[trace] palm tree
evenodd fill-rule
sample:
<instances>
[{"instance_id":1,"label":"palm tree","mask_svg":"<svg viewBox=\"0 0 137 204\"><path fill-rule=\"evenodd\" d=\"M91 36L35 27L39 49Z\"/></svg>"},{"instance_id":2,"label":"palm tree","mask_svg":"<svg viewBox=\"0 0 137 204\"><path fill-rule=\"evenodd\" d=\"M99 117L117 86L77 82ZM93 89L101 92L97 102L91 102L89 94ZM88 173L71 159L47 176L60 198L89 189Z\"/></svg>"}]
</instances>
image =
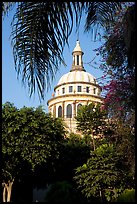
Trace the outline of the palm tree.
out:
<instances>
[{"instance_id":1,"label":"palm tree","mask_svg":"<svg viewBox=\"0 0 137 204\"><path fill-rule=\"evenodd\" d=\"M85 12L87 16L86 18L85 29L87 32L91 27L93 25L99 24L104 27L108 29L108 22L113 22L113 14L122 7L120 2L63 2L59 3L51 2L17 2L17 7L16 12L13 18L12 27L12 35L11 33L12 40L13 52L15 64L15 68L17 72L18 76L21 76L23 84L28 85L30 96L34 93L37 87L38 94L40 99L44 99L44 94L50 85L58 70L61 63L64 63L63 54L63 49L66 43L69 47L68 39L71 33L74 26L74 21L76 21L76 29L78 29L79 25L83 12ZM5 11L4 7L6 4L8 9L15 2L8 2L8 4L3 3L3 11Z\"/></svg>"}]
</instances>

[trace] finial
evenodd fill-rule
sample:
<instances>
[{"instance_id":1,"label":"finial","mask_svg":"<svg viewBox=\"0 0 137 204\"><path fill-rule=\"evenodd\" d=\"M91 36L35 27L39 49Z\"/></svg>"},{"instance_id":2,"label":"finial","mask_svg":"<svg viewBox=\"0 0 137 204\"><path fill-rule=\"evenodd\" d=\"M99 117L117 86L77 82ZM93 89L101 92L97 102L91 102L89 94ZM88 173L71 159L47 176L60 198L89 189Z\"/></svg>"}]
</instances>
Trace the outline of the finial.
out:
<instances>
[{"instance_id":1,"label":"finial","mask_svg":"<svg viewBox=\"0 0 137 204\"><path fill-rule=\"evenodd\" d=\"M77 32L77 41L79 41L79 29Z\"/></svg>"}]
</instances>

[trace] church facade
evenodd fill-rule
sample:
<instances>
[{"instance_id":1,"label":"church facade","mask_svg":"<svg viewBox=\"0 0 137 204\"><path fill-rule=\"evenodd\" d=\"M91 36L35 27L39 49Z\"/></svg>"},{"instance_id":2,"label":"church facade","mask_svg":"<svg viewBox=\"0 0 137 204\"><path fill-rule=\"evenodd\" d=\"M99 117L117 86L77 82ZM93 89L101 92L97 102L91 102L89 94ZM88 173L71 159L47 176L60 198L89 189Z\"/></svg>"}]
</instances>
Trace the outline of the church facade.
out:
<instances>
[{"instance_id":1,"label":"church facade","mask_svg":"<svg viewBox=\"0 0 137 204\"><path fill-rule=\"evenodd\" d=\"M83 105L87 105L91 103L92 102L99 103L103 103L103 99L100 94L101 94L101 88L98 84L96 78L85 70L83 66L83 62L82 57L84 53L82 51L79 40L77 41L74 49L72 53L73 58L72 61L72 66L69 72L61 77L57 85L55 86L54 91L54 95L47 103L49 110L54 117L59 117L63 118L63 119L66 124L68 131L71 132L77 133L75 116L77 116L78 109Z\"/></svg>"}]
</instances>

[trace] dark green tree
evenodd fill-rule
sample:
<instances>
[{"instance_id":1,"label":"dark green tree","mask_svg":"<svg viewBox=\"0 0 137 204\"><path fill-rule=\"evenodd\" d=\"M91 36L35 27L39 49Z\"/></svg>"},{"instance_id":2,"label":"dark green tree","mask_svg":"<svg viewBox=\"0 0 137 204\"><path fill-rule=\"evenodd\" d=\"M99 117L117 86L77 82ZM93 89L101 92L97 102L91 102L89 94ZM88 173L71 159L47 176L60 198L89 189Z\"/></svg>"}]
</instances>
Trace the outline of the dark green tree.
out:
<instances>
[{"instance_id":1,"label":"dark green tree","mask_svg":"<svg viewBox=\"0 0 137 204\"><path fill-rule=\"evenodd\" d=\"M86 199L84 199L84 197L80 194L72 183L67 181L60 181L62 182L57 182L53 184L51 184L48 188L47 193L46 191L45 201L51 203L71 203L76 202L81 203L81 202L85 203Z\"/></svg>"},{"instance_id":2,"label":"dark green tree","mask_svg":"<svg viewBox=\"0 0 137 204\"><path fill-rule=\"evenodd\" d=\"M122 156L123 154L124 164L126 166L132 179L129 182L129 188L133 187L134 189L135 169L135 135L134 128L127 123L123 123L122 121L118 120L111 120L110 123L108 130L108 131L105 132L105 139L104 143L107 143L115 145L117 148L117 152L119 152Z\"/></svg>"},{"instance_id":3,"label":"dark green tree","mask_svg":"<svg viewBox=\"0 0 137 204\"><path fill-rule=\"evenodd\" d=\"M76 170L76 174L74 178L78 186L81 190L81 191L86 197L90 199L91 196L94 196L100 199L100 201L111 201L118 196L119 191L125 188L126 184L126 181L128 181L128 178L126 170L124 167L121 154L117 153L116 149L117 148L112 145L104 144L99 147L93 152L92 151L91 156L84 165L77 168Z\"/></svg>"},{"instance_id":4,"label":"dark green tree","mask_svg":"<svg viewBox=\"0 0 137 204\"><path fill-rule=\"evenodd\" d=\"M88 105L81 106L77 114L76 120L77 122L77 129L83 133L85 135L90 135L92 137L93 145L94 151L95 149L95 144L94 137L100 135L98 134L102 135L106 126L106 121L105 121L107 114L105 110L103 109L103 105L99 104L100 103L96 104L92 102Z\"/></svg>"},{"instance_id":5,"label":"dark green tree","mask_svg":"<svg viewBox=\"0 0 137 204\"><path fill-rule=\"evenodd\" d=\"M30 169L34 171L36 166L46 162L50 159L52 163L52 158L59 158L59 152L58 147L60 142L64 137L65 133L64 128L60 119L54 118L47 114L43 111L42 107L35 108L29 108L25 107L18 109L11 103L8 102L3 105L2 110L2 149L3 163L2 168L3 190L3 201L9 202L11 194L12 186L14 179L16 179L19 174L22 167L21 164L25 161L30 165Z\"/></svg>"},{"instance_id":6,"label":"dark green tree","mask_svg":"<svg viewBox=\"0 0 137 204\"><path fill-rule=\"evenodd\" d=\"M65 180L71 182L75 172L74 173L74 169L86 162L90 155L91 147L91 146L84 141L79 135L71 134L69 136L63 140L62 141L60 147L60 151L59 149L60 154L58 160L56 160L55 169L55 171L53 175L52 176L53 180L50 181L52 182L59 181L63 181Z\"/></svg>"}]
</instances>

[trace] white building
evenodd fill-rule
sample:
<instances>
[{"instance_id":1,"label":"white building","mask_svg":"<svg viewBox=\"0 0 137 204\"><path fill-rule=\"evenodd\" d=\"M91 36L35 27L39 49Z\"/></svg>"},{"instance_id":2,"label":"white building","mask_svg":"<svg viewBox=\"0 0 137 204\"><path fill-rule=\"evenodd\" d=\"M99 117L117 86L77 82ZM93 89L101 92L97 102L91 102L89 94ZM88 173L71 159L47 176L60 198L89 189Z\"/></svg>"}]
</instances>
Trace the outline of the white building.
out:
<instances>
[{"instance_id":1,"label":"white building","mask_svg":"<svg viewBox=\"0 0 137 204\"><path fill-rule=\"evenodd\" d=\"M84 70L82 58L83 54L79 41L76 42L76 46L74 49L72 53L73 57L73 61L72 66L69 72L61 77L57 85L54 89L55 94L54 95L47 103L49 108L49 112L51 112L53 116L58 117L62 117L63 119L66 123L69 131L72 132L77 133L76 126L75 116L77 115L78 108L82 105L86 105L92 102L101 103L103 102L103 98L100 95L101 91L101 87L98 84L94 76Z\"/></svg>"}]
</instances>

